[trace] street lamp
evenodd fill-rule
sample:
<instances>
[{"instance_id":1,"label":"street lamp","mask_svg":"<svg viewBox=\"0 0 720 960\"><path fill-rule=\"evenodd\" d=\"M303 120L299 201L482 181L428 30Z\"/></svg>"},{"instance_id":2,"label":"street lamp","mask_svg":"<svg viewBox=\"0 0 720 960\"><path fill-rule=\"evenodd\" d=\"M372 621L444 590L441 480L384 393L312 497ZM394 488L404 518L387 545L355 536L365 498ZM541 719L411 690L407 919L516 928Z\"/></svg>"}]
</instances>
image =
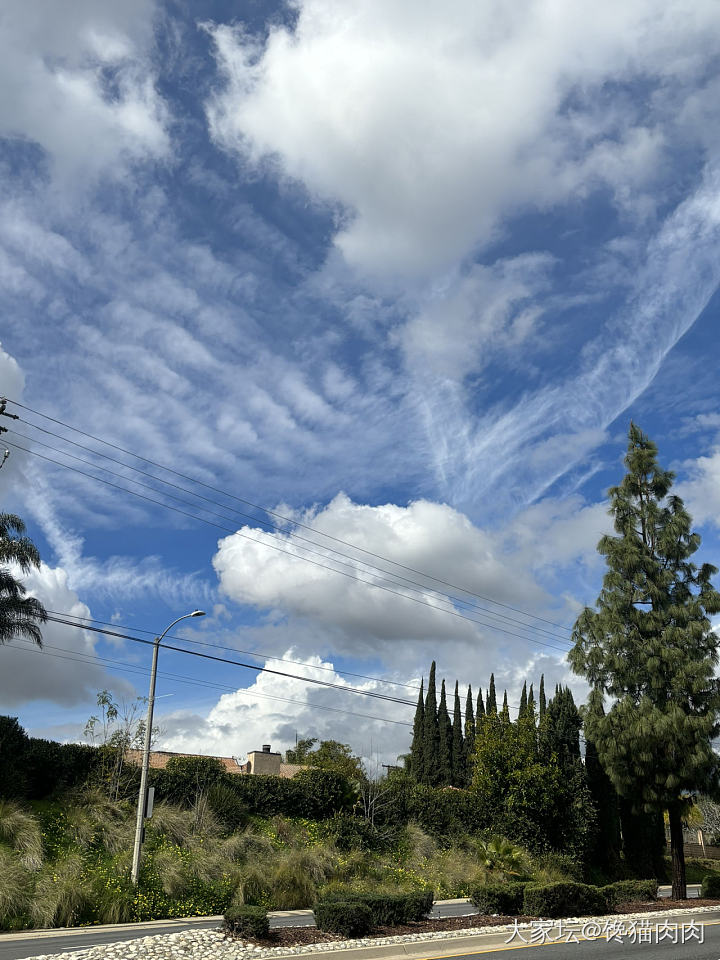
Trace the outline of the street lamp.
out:
<instances>
[{"instance_id":1,"label":"street lamp","mask_svg":"<svg viewBox=\"0 0 720 960\"><path fill-rule=\"evenodd\" d=\"M141 847L143 839L143 824L146 806L147 782L153 715L158 654L160 644L169 631L180 621L188 618L204 616L204 611L196 609L192 612L182 616L173 621L160 636L155 638L154 644L146 723L139 794L131 878L134 885L138 883L141 853Z\"/></svg>"}]
</instances>

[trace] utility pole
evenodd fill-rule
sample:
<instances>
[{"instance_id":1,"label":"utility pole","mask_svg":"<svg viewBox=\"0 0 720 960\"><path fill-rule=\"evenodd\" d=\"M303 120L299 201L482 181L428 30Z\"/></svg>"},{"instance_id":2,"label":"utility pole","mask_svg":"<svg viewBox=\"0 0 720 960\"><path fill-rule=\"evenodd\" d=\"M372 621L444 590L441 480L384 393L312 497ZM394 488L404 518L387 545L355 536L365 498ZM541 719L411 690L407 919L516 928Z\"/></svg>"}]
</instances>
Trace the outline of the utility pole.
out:
<instances>
[{"instance_id":1,"label":"utility pole","mask_svg":"<svg viewBox=\"0 0 720 960\"><path fill-rule=\"evenodd\" d=\"M171 628L183 619L205 615L204 611L196 609L192 612L174 620L154 642L152 664L142 762L134 845L131 878L134 885L138 883L144 828L144 822L147 810L147 784L154 704L158 654L161 642Z\"/></svg>"},{"instance_id":2,"label":"utility pole","mask_svg":"<svg viewBox=\"0 0 720 960\"><path fill-rule=\"evenodd\" d=\"M7 398L2 398L0 398L0 415L14 420L18 420L19 416L6 412L6 406L8 402ZM10 450L5 447L0 464L0 468L1 470L10 455ZM0 434L7 432L9 428L0 425Z\"/></svg>"}]
</instances>

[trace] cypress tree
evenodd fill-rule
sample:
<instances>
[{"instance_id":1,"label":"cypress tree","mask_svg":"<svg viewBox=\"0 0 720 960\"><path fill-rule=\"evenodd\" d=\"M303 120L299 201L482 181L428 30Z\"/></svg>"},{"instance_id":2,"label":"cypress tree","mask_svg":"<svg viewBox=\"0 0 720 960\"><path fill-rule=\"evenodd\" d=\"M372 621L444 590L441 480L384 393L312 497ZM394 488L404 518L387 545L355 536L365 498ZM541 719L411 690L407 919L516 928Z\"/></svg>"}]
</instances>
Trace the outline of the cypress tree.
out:
<instances>
[{"instance_id":1,"label":"cypress tree","mask_svg":"<svg viewBox=\"0 0 720 960\"><path fill-rule=\"evenodd\" d=\"M491 674L489 687L486 704L486 715L497 715L497 703L496 698L494 674Z\"/></svg>"},{"instance_id":2,"label":"cypress tree","mask_svg":"<svg viewBox=\"0 0 720 960\"><path fill-rule=\"evenodd\" d=\"M509 723L510 721L509 709L507 696L507 692L505 689L504 694L502 713L502 719L505 723Z\"/></svg>"},{"instance_id":3,"label":"cypress tree","mask_svg":"<svg viewBox=\"0 0 720 960\"><path fill-rule=\"evenodd\" d=\"M588 855L589 862L607 873L612 873L619 860L620 842L620 825L617 793L609 778L601 766L595 745L592 740L586 740L585 767L587 785L596 811L596 831Z\"/></svg>"},{"instance_id":4,"label":"cypress tree","mask_svg":"<svg viewBox=\"0 0 720 960\"><path fill-rule=\"evenodd\" d=\"M462 718L458 682L456 679L455 687L451 745L452 786L463 787L465 779L465 756Z\"/></svg>"},{"instance_id":5,"label":"cypress tree","mask_svg":"<svg viewBox=\"0 0 720 960\"><path fill-rule=\"evenodd\" d=\"M447 708L445 682L443 678L437 717L438 733L439 737L438 764L436 785L441 786L450 785L452 776L452 726Z\"/></svg>"},{"instance_id":6,"label":"cypress tree","mask_svg":"<svg viewBox=\"0 0 720 960\"><path fill-rule=\"evenodd\" d=\"M579 735L581 720L571 692L568 688L560 688L547 707L544 720L543 739L545 758L555 755L560 766L565 772L570 773L580 760L580 750Z\"/></svg>"},{"instance_id":7,"label":"cypress tree","mask_svg":"<svg viewBox=\"0 0 720 960\"><path fill-rule=\"evenodd\" d=\"M437 784L439 753L439 733L437 715L436 673L436 665L434 660L430 668L428 687L425 704L424 715L423 760L423 773L422 782L429 785Z\"/></svg>"},{"instance_id":8,"label":"cypress tree","mask_svg":"<svg viewBox=\"0 0 720 960\"><path fill-rule=\"evenodd\" d=\"M635 810L668 811L671 841L673 899L685 899L686 889L682 825L684 797L689 793L716 788L718 761L711 744L720 729L720 687L714 676L717 659L717 638L711 630L710 616L720 611L720 595L710 582L717 569L707 563L699 567L690 559L700 546L700 537L691 530L692 521L680 498L670 494L674 475L658 466L656 445L631 422L624 480L608 492L616 536L604 536L597 547L608 565L596 609L585 608L576 621L569 659L574 670L588 679L591 688L585 721L587 736L595 742L600 760L621 797L631 800ZM606 695L613 703L606 714L602 708Z\"/></svg>"},{"instance_id":9,"label":"cypress tree","mask_svg":"<svg viewBox=\"0 0 720 960\"><path fill-rule=\"evenodd\" d=\"M467 692L465 714L464 758L464 785L469 785L471 778L472 757L474 753L476 732L475 718L473 712L473 704L472 689L470 685ZM481 699L481 693L477 697Z\"/></svg>"},{"instance_id":10,"label":"cypress tree","mask_svg":"<svg viewBox=\"0 0 720 960\"><path fill-rule=\"evenodd\" d=\"M527 709L528 696L527 695L527 682L525 681L522 689L520 702L518 716L517 718L518 720L524 717Z\"/></svg>"},{"instance_id":11,"label":"cypress tree","mask_svg":"<svg viewBox=\"0 0 720 960\"><path fill-rule=\"evenodd\" d=\"M478 691L477 701L477 705L475 718L476 722L476 733L477 731L477 725L480 718L484 716L486 712L482 692L481 686Z\"/></svg>"},{"instance_id":12,"label":"cypress tree","mask_svg":"<svg viewBox=\"0 0 720 960\"><path fill-rule=\"evenodd\" d=\"M529 688L528 697L528 701L527 710L532 713L534 719L535 717L535 701L533 688L533 684L531 683Z\"/></svg>"},{"instance_id":13,"label":"cypress tree","mask_svg":"<svg viewBox=\"0 0 720 960\"><path fill-rule=\"evenodd\" d=\"M424 677L421 681L413 727L413 734L409 760L409 771L417 782L423 782L424 774L424 767L423 752L425 731L424 724Z\"/></svg>"},{"instance_id":14,"label":"cypress tree","mask_svg":"<svg viewBox=\"0 0 720 960\"><path fill-rule=\"evenodd\" d=\"M544 674L541 676L539 692L539 721L543 721L542 720L545 714L547 703L546 705L546 700L544 682Z\"/></svg>"}]
</instances>

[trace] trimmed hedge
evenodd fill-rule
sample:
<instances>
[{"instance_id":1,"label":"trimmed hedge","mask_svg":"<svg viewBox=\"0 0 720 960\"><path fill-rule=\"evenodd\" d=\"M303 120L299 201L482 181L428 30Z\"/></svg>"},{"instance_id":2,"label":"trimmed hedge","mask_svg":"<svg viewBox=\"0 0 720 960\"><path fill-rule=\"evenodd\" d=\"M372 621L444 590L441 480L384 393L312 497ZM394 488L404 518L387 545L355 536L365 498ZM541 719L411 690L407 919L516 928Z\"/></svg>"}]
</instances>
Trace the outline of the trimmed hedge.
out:
<instances>
[{"instance_id":1,"label":"trimmed hedge","mask_svg":"<svg viewBox=\"0 0 720 960\"><path fill-rule=\"evenodd\" d=\"M606 913L609 908L608 900L598 887L572 882L557 882L546 884L529 884L524 888L523 911L526 915L553 918L572 916L596 915Z\"/></svg>"},{"instance_id":2,"label":"trimmed hedge","mask_svg":"<svg viewBox=\"0 0 720 960\"><path fill-rule=\"evenodd\" d=\"M342 902L347 903L361 903L370 908L373 924L377 926L395 926L424 919L433 906L433 891L419 891L393 894L341 891L330 891L322 895L320 903Z\"/></svg>"},{"instance_id":3,"label":"trimmed hedge","mask_svg":"<svg viewBox=\"0 0 720 960\"><path fill-rule=\"evenodd\" d=\"M258 906L240 905L227 908L224 915L224 924L226 931L243 938L260 939L266 939L269 933L269 922L266 909Z\"/></svg>"},{"instance_id":4,"label":"trimmed hedge","mask_svg":"<svg viewBox=\"0 0 720 960\"><path fill-rule=\"evenodd\" d=\"M494 914L516 916L523 912L524 894L527 882L509 882L507 883L488 883L479 885L472 890L470 899L482 914L490 915Z\"/></svg>"},{"instance_id":5,"label":"trimmed hedge","mask_svg":"<svg viewBox=\"0 0 720 960\"><path fill-rule=\"evenodd\" d=\"M611 906L619 903L655 901L657 897L658 884L656 880L621 880L599 888Z\"/></svg>"},{"instance_id":6,"label":"trimmed hedge","mask_svg":"<svg viewBox=\"0 0 720 960\"><path fill-rule=\"evenodd\" d=\"M711 899L720 898L720 875L716 874L709 874L703 877L701 885L701 897Z\"/></svg>"},{"instance_id":7,"label":"trimmed hedge","mask_svg":"<svg viewBox=\"0 0 720 960\"><path fill-rule=\"evenodd\" d=\"M318 929L325 932L335 933L348 937L360 937L368 933L373 928L373 917L371 909L368 905L359 901L325 900L319 902L314 909L315 922Z\"/></svg>"}]
</instances>

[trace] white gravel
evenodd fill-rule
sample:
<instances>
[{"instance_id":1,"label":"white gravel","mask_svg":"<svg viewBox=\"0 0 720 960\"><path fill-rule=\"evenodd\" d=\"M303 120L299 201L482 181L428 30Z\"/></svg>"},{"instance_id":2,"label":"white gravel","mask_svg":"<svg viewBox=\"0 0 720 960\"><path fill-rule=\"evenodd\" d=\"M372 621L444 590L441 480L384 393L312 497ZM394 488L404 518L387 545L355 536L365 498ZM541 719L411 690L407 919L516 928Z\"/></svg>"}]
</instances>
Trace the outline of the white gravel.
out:
<instances>
[{"instance_id":1,"label":"white gravel","mask_svg":"<svg viewBox=\"0 0 720 960\"><path fill-rule=\"evenodd\" d=\"M221 930L192 930L100 945L61 954L40 954L27 960L133 960L180 960L185 957L194 960L260 960L264 958L344 950L431 940L457 939L484 934L510 932L515 930L515 924L507 924L377 938L369 938L309 944L295 947L263 947L227 938ZM708 912L717 912L717 907L707 906L682 909L670 912L665 910L592 918L602 923L606 920L615 921L666 920L669 916L691 916ZM563 918L563 929L573 925L583 925L589 918ZM538 921L517 924L517 930L530 931Z\"/></svg>"}]
</instances>

